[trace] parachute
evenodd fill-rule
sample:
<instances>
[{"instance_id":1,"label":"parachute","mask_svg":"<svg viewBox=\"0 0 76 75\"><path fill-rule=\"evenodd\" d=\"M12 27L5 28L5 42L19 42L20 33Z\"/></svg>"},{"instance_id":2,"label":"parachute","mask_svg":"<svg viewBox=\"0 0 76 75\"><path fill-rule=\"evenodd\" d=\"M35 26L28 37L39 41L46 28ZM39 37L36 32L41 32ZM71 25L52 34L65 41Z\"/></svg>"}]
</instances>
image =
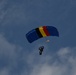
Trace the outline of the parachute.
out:
<instances>
[{"instance_id":1,"label":"parachute","mask_svg":"<svg viewBox=\"0 0 76 75\"><path fill-rule=\"evenodd\" d=\"M51 36L55 36L59 37L59 33L56 27L50 26L43 26L33 29L26 34L26 37L29 43L31 43L41 38Z\"/></svg>"}]
</instances>

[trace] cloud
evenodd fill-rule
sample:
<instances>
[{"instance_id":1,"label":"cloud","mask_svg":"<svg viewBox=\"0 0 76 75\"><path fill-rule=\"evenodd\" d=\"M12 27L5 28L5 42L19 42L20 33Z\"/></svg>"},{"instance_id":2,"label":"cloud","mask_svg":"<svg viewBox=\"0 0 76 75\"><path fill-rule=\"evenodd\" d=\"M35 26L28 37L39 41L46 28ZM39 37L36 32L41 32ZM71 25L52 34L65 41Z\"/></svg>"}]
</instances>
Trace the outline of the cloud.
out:
<instances>
[{"instance_id":1,"label":"cloud","mask_svg":"<svg viewBox=\"0 0 76 75\"><path fill-rule=\"evenodd\" d=\"M9 42L8 41L1 33L0 35L0 75L10 75L12 71L15 71L13 70L17 69L18 65L19 65L21 60L20 55L21 57L20 53L22 49L22 47L15 44L13 44Z\"/></svg>"},{"instance_id":2,"label":"cloud","mask_svg":"<svg viewBox=\"0 0 76 75\"><path fill-rule=\"evenodd\" d=\"M42 55L39 59L38 58L33 55L34 59L33 57L32 62L30 61L29 67L31 68L32 66L31 72L29 68L29 71L30 73L27 75L76 75L76 54L75 56L76 52L75 50L76 50L75 46L74 48L66 47L65 48L61 48L55 55L56 56L53 56L47 55L43 57ZM32 53L30 58L31 60L32 55ZM36 58L37 58L37 60L35 59ZM24 75L23 73L22 75ZM48 59L49 58L51 59Z\"/></svg>"},{"instance_id":3,"label":"cloud","mask_svg":"<svg viewBox=\"0 0 76 75\"><path fill-rule=\"evenodd\" d=\"M6 0L2 0L1 2L0 0L0 22L1 26L7 26L12 25L17 25L24 24L25 20L27 23L26 19L27 17L24 10L26 8L24 6L25 2L22 3L22 4L18 2L17 3L19 4L17 4L13 1ZM20 4L21 4L21 5L20 6ZM13 23L14 23L15 24L13 24Z\"/></svg>"},{"instance_id":4,"label":"cloud","mask_svg":"<svg viewBox=\"0 0 76 75\"><path fill-rule=\"evenodd\" d=\"M9 70L6 68L2 68L4 69L0 70L0 75L9 75Z\"/></svg>"},{"instance_id":5,"label":"cloud","mask_svg":"<svg viewBox=\"0 0 76 75\"><path fill-rule=\"evenodd\" d=\"M6 9L8 2L8 0L1 0L0 3L0 23L2 23L5 17L8 12L7 8L8 9L7 7Z\"/></svg>"},{"instance_id":6,"label":"cloud","mask_svg":"<svg viewBox=\"0 0 76 75\"><path fill-rule=\"evenodd\" d=\"M0 57L5 56L5 57L8 56L9 58L17 56L16 55L16 50L19 49L21 49L16 45L12 44L7 41L5 37L1 34L0 35Z\"/></svg>"},{"instance_id":7,"label":"cloud","mask_svg":"<svg viewBox=\"0 0 76 75\"><path fill-rule=\"evenodd\" d=\"M75 56L76 52L76 47L73 48L69 47L62 48L57 51L57 53L56 53L52 56L53 55L44 54L41 56L39 56L36 50L32 50L32 52L30 53L21 52L22 50L23 49L19 46L15 44L13 44L9 42L8 41L4 36L5 35L0 34L0 65L1 63L0 68L0 75L13 75L11 74L18 75L16 74L21 75L26 75L24 74L31 75L65 75L63 74L68 75L76 75L76 54ZM36 49L35 46L34 49Z\"/></svg>"}]
</instances>

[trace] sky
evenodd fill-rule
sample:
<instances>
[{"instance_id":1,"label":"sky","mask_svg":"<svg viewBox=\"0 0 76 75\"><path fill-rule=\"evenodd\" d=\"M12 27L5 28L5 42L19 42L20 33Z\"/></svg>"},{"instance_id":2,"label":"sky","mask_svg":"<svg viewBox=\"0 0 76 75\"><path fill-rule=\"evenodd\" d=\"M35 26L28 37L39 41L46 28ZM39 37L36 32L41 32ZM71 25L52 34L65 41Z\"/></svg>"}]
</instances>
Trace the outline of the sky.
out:
<instances>
[{"instance_id":1,"label":"sky","mask_svg":"<svg viewBox=\"0 0 76 75\"><path fill-rule=\"evenodd\" d=\"M76 0L0 0L0 75L76 75ZM53 26L57 28L59 32L59 37L51 37L42 38L30 44L27 40L25 36L27 32L28 32L31 30L40 26L45 26L43 25ZM43 53L40 57L39 53L38 48L43 45L45 48ZM49 39L50 41L49 43L45 43L46 39Z\"/></svg>"}]
</instances>

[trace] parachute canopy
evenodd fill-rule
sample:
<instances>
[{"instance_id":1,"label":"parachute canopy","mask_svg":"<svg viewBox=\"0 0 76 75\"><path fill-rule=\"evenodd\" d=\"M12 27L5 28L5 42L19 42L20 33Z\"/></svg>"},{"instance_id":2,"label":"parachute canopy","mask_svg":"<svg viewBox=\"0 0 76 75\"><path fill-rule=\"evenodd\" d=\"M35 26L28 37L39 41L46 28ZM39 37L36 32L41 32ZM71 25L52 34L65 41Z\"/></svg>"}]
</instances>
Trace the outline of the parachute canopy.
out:
<instances>
[{"instance_id":1,"label":"parachute canopy","mask_svg":"<svg viewBox=\"0 0 76 75\"><path fill-rule=\"evenodd\" d=\"M52 26L43 26L36 28L28 32L26 35L27 40L31 43L37 40L38 39L49 36L55 36L59 37L59 33L57 29L58 28L56 28Z\"/></svg>"}]
</instances>

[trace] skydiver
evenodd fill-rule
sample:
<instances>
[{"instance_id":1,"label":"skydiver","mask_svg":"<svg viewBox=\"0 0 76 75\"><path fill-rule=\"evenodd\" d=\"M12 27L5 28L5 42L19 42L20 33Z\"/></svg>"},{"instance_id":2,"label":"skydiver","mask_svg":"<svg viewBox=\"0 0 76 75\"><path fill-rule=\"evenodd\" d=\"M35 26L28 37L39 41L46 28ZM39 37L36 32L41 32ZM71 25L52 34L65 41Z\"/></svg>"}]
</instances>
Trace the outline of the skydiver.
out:
<instances>
[{"instance_id":1,"label":"skydiver","mask_svg":"<svg viewBox=\"0 0 76 75\"><path fill-rule=\"evenodd\" d=\"M39 46L39 55L43 55L42 54L44 47L45 46L41 46L40 48Z\"/></svg>"}]
</instances>

